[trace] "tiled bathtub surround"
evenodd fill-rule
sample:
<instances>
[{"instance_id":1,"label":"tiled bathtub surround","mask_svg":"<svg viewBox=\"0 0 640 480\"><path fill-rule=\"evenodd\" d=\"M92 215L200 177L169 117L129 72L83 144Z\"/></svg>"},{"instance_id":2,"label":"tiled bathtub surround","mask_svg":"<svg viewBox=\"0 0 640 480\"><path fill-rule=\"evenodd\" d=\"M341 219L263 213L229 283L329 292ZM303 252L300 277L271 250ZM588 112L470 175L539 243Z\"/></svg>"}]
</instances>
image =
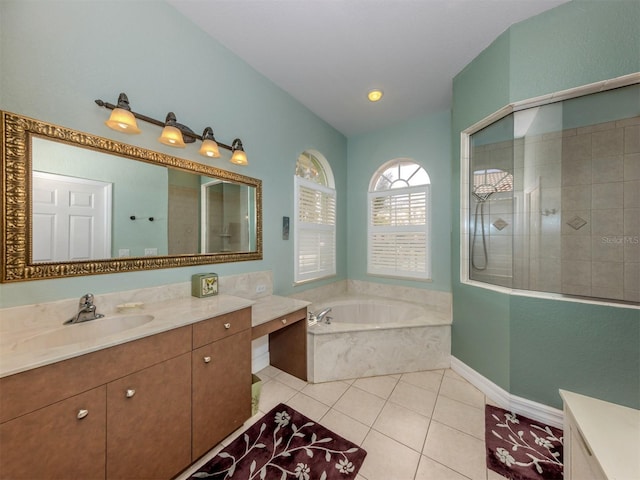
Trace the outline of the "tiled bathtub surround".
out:
<instances>
[{"instance_id":1,"label":"tiled bathtub surround","mask_svg":"<svg viewBox=\"0 0 640 480\"><path fill-rule=\"evenodd\" d=\"M448 368L450 361L451 327L451 293L440 292L359 281L348 281L306 292L306 298L301 293L299 298L314 299L309 311L317 312L326 307L333 307L331 324L320 323L309 328L308 339L308 375L311 382L318 383L337 380L443 368ZM323 299L320 294L328 294Z\"/></svg>"},{"instance_id":2,"label":"tiled bathtub surround","mask_svg":"<svg viewBox=\"0 0 640 480\"><path fill-rule=\"evenodd\" d=\"M420 304L429 307L436 312L451 314L452 297L450 292L430 290L355 280L343 280L323 286L310 289L289 296L313 302L309 308L312 312L315 308L313 304L324 303L333 298L349 295L363 295L397 300Z\"/></svg>"}]
</instances>

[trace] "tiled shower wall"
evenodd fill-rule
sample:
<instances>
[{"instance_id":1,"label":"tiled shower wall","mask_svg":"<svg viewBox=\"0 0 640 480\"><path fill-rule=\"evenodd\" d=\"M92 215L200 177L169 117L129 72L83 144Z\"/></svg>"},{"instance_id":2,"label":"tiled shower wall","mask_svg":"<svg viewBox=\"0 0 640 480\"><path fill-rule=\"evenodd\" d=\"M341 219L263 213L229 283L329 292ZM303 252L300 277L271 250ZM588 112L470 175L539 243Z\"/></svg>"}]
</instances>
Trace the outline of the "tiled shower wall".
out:
<instances>
[{"instance_id":1,"label":"tiled shower wall","mask_svg":"<svg viewBox=\"0 0 640 480\"><path fill-rule=\"evenodd\" d=\"M514 192L494 193L484 205L484 222L488 261L485 270L469 269L472 279L518 289L552 292L638 302L640 298L640 117L521 138L515 140L474 147L472 153L473 169L494 168L513 171ZM477 266L483 263L483 253L479 214L476 241L472 241L477 200L471 195L469 240Z\"/></svg>"},{"instance_id":2,"label":"tiled shower wall","mask_svg":"<svg viewBox=\"0 0 640 480\"><path fill-rule=\"evenodd\" d=\"M640 116L628 119L564 131L562 145L562 214L561 229L562 235L561 256L562 293L574 294L640 302Z\"/></svg>"}]
</instances>

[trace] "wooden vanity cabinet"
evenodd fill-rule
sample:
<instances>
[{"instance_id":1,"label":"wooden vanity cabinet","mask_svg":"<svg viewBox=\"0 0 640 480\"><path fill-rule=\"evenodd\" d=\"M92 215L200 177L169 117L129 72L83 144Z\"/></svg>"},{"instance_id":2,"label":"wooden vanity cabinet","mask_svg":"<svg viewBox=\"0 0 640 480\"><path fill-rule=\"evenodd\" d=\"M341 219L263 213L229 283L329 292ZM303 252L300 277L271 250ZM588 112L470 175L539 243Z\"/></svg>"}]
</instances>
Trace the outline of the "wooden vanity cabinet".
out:
<instances>
[{"instance_id":1,"label":"wooden vanity cabinet","mask_svg":"<svg viewBox=\"0 0 640 480\"><path fill-rule=\"evenodd\" d=\"M115 480L136 479L155 479L170 478L183 469L191 463L191 404L190 400L191 378L191 354L187 353L109 383L106 394L107 415L106 460L106 478Z\"/></svg>"},{"instance_id":2,"label":"wooden vanity cabinet","mask_svg":"<svg viewBox=\"0 0 640 480\"><path fill-rule=\"evenodd\" d=\"M119 345L5 377L0 378L0 479L111 479L115 480L172 478L213 447L251 416L251 307Z\"/></svg>"},{"instance_id":3,"label":"wooden vanity cabinet","mask_svg":"<svg viewBox=\"0 0 640 480\"><path fill-rule=\"evenodd\" d=\"M86 480L103 479L105 472L105 458L104 451L106 432L105 386L101 386L1 424L0 429L0 477L13 480L53 479L73 478Z\"/></svg>"},{"instance_id":4,"label":"wooden vanity cabinet","mask_svg":"<svg viewBox=\"0 0 640 480\"><path fill-rule=\"evenodd\" d=\"M194 324L194 349L192 356L192 460L199 458L240 426L251 416L251 310L248 308L237 312Z\"/></svg>"},{"instance_id":5,"label":"wooden vanity cabinet","mask_svg":"<svg viewBox=\"0 0 640 480\"><path fill-rule=\"evenodd\" d=\"M110 478L171 478L190 464L190 364L192 333L190 325L9 376L0 379L0 479L79 479L88 480ZM132 402L122 405L122 388L137 390ZM174 438L178 431L182 432L182 438ZM151 444L155 451L157 455L150 453ZM154 475L162 469L162 476Z\"/></svg>"}]
</instances>

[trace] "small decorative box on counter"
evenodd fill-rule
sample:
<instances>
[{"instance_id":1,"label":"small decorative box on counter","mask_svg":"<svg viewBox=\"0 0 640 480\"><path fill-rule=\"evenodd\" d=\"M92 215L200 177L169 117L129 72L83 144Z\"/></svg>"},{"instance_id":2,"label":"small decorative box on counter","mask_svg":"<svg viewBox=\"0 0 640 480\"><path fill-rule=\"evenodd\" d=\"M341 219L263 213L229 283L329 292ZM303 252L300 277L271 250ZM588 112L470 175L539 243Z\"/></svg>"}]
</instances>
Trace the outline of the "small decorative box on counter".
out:
<instances>
[{"instance_id":1,"label":"small decorative box on counter","mask_svg":"<svg viewBox=\"0 0 640 480\"><path fill-rule=\"evenodd\" d=\"M202 274L196 274L192 275L192 296L199 297L206 297L216 295L218 294L218 275L214 273L206 273Z\"/></svg>"}]
</instances>

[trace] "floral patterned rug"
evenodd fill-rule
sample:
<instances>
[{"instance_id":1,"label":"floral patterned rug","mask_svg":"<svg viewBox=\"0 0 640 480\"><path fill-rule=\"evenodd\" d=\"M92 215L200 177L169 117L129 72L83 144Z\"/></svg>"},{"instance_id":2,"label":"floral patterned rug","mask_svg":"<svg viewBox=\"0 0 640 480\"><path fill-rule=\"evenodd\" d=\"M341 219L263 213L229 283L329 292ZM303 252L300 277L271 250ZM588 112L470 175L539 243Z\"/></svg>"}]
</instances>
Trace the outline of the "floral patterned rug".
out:
<instances>
[{"instance_id":1,"label":"floral patterned rug","mask_svg":"<svg viewBox=\"0 0 640 480\"><path fill-rule=\"evenodd\" d=\"M562 462L563 448L563 431L493 406L485 405L485 435L487 454L487 467L505 477L512 480L561 480L563 476L563 466Z\"/></svg>"},{"instance_id":2,"label":"floral patterned rug","mask_svg":"<svg viewBox=\"0 0 640 480\"><path fill-rule=\"evenodd\" d=\"M308 418L290 407L281 403L248 429L189 478L191 479L234 480L351 480L355 478L366 455L366 451Z\"/></svg>"}]
</instances>

